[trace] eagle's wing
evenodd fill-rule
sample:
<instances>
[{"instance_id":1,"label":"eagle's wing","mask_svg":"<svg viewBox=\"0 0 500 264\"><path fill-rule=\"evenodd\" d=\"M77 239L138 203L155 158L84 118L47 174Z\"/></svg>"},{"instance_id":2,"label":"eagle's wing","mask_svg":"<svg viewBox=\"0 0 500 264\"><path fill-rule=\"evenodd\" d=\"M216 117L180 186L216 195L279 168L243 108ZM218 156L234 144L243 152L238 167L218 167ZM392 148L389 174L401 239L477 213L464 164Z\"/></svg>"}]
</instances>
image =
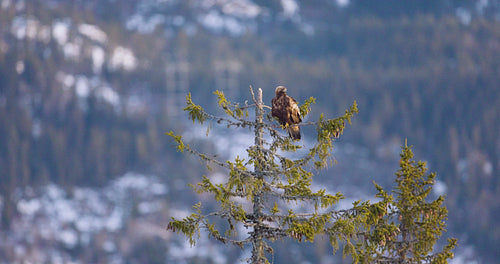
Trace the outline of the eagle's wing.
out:
<instances>
[{"instance_id":1,"label":"eagle's wing","mask_svg":"<svg viewBox=\"0 0 500 264\"><path fill-rule=\"evenodd\" d=\"M288 118L287 123L292 126L287 129L290 135L294 140L298 140L301 138L300 131L300 127L295 125L300 123L301 121L300 110L296 101L294 98L288 96L287 101L288 106L287 107L286 111L287 111Z\"/></svg>"},{"instance_id":2,"label":"eagle's wing","mask_svg":"<svg viewBox=\"0 0 500 264\"><path fill-rule=\"evenodd\" d=\"M280 107L278 102L278 98L274 97L272 100L272 116L278 118L280 121L281 122L282 117L280 109L282 107Z\"/></svg>"},{"instance_id":3,"label":"eagle's wing","mask_svg":"<svg viewBox=\"0 0 500 264\"><path fill-rule=\"evenodd\" d=\"M292 124L297 124L301 122L302 121L301 119L300 110L297 103L295 99L291 97L289 97L290 113L289 112L291 121Z\"/></svg>"},{"instance_id":4,"label":"eagle's wing","mask_svg":"<svg viewBox=\"0 0 500 264\"><path fill-rule=\"evenodd\" d=\"M272 99L272 115L278 119L281 125L283 125L290 124L289 105L288 98L287 100L286 96L283 96L275 98Z\"/></svg>"}]
</instances>

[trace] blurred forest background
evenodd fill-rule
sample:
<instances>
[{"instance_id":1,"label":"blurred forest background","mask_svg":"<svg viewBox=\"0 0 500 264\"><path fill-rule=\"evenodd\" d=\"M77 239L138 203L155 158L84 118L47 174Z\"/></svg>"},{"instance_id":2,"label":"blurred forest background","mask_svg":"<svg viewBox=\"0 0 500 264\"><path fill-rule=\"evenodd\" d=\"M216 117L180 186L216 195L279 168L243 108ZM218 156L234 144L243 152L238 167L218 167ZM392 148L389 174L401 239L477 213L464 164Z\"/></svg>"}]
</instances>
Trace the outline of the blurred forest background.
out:
<instances>
[{"instance_id":1,"label":"blurred forest background","mask_svg":"<svg viewBox=\"0 0 500 264\"><path fill-rule=\"evenodd\" d=\"M338 144L350 143L356 152L362 152L378 161L391 161L395 172L400 144L407 138L418 158L427 161L431 171L437 172L440 189L446 196L446 204L449 210L448 235L460 239L458 251L473 248L474 258L484 263L493 263L500 258L500 91L500 0L389 1L345 0L274 0L270 1L202 0L99 0L87 1L65 0L0 0L0 227L6 235L20 232L19 221L35 221L44 209L33 205L39 186L54 185L63 190L64 198L78 197L79 190L106 186L131 171L160 177L161 186L168 186L164 211L171 207L174 199L190 201L197 199L191 190L178 186L196 182L204 172L204 166L177 153L164 133L171 130L183 131L189 125L179 112L184 105L184 94L191 92L195 102L209 109L215 109L214 90L222 90L231 99L238 102L249 100L248 85L264 88L264 100L269 104L277 85L287 85L290 94L300 102L312 96L317 98L312 115L336 116L356 99L361 111ZM162 263L173 254L163 241L126 247L119 243L105 244L112 239L103 239L104 252L84 249L86 239L99 246L99 237L85 238L78 225L70 221L63 227L78 238L73 242L70 235L51 245L58 250L60 258L85 262L98 260L120 250L128 252L118 263ZM31 239L0 243L0 262L8 262L33 253L38 242L51 240L42 234ZM376 161L362 178L363 185L369 186L374 177L393 179ZM130 229L132 224L127 220L128 225L119 226L113 231L115 236ZM130 214L139 214L146 210L135 203ZM220 261L197 256L202 263L225 263ZM37 213L28 220L21 217L31 212ZM341 178L349 172L339 171L335 177ZM55 258L37 256L48 263ZM158 219L160 228L169 218ZM146 185L142 192L149 192L150 185Z\"/></svg>"}]
</instances>

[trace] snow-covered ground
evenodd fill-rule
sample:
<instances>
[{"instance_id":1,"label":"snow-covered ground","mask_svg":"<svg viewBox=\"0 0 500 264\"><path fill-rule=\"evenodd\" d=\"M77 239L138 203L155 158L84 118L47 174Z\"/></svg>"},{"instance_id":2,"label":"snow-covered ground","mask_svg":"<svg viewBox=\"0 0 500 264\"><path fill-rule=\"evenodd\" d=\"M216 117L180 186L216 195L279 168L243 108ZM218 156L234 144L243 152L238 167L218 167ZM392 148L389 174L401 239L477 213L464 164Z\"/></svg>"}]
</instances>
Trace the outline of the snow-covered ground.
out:
<instances>
[{"instance_id":1,"label":"snow-covered ground","mask_svg":"<svg viewBox=\"0 0 500 264\"><path fill-rule=\"evenodd\" d=\"M129 172L100 188L77 187L66 190L52 183L38 188L27 187L16 191L13 198L18 214L12 221L11 229L0 233L0 263L88 263L89 259L84 259L85 254L91 255L95 252L104 252L99 261L118 263L126 263L126 257L131 255L135 246L148 239L159 239L175 253L168 256L169 260L179 264L190 258L212 259L213 263L227 263L223 253L214 248L209 241L201 239L199 248L193 248L185 241L184 237L167 232L165 228L170 218L170 209L177 214L189 214L190 212L170 206L167 197L170 188L158 177ZM0 197L0 209L2 209L5 197Z\"/></svg>"}]
</instances>

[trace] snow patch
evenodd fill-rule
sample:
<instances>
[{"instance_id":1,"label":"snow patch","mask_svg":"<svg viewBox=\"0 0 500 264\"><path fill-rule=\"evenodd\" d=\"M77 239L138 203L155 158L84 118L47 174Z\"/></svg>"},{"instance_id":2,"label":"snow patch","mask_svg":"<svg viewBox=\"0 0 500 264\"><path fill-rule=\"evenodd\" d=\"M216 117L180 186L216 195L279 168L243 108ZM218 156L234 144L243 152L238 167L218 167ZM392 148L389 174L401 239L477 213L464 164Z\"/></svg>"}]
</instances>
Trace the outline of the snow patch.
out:
<instances>
[{"instance_id":1,"label":"snow patch","mask_svg":"<svg viewBox=\"0 0 500 264\"><path fill-rule=\"evenodd\" d=\"M491 162L487 161L485 162L484 163L482 167L484 173L489 176L492 175L493 170L493 166Z\"/></svg>"},{"instance_id":2,"label":"snow patch","mask_svg":"<svg viewBox=\"0 0 500 264\"><path fill-rule=\"evenodd\" d=\"M126 96L124 100L125 100L124 105L126 113L131 116L141 115L145 116L147 114L149 105L145 101L142 96L136 95L132 94L134 95Z\"/></svg>"},{"instance_id":3,"label":"snow patch","mask_svg":"<svg viewBox=\"0 0 500 264\"><path fill-rule=\"evenodd\" d=\"M140 214L147 214L159 212L161 209L161 204L157 202L140 202L137 208Z\"/></svg>"},{"instance_id":4,"label":"snow patch","mask_svg":"<svg viewBox=\"0 0 500 264\"><path fill-rule=\"evenodd\" d=\"M469 10L468 10L464 8L458 8L456 11L456 15L461 23L465 25L469 25L472 19L472 15Z\"/></svg>"},{"instance_id":5,"label":"snow patch","mask_svg":"<svg viewBox=\"0 0 500 264\"><path fill-rule=\"evenodd\" d=\"M89 95L91 90L88 78L84 76L77 76L76 79L75 83L75 87L76 95L81 98L87 98Z\"/></svg>"},{"instance_id":6,"label":"snow patch","mask_svg":"<svg viewBox=\"0 0 500 264\"><path fill-rule=\"evenodd\" d=\"M216 32L220 33L225 31L234 36L242 35L245 31L245 26L233 17L224 16L220 15L217 11L212 10L207 14L200 15L198 18L198 21L207 28Z\"/></svg>"},{"instance_id":7,"label":"snow patch","mask_svg":"<svg viewBox=\"0 0 500 264\"><path fill-rule=\"evenodd\" d=\"M125 25L128 30L135 30L141 33L151 33L155 30L157 26L165 22L165 17L162 15L155 15L146 17L137 13L129 18Z\"/></svg>"},{"instance_id":8,"label":"snow patch","mask_svg":"<svg viewBox=\"0 0 500 264\"><path fill-rule=\"evenodd\" d=\"M182 26L185 22L185 18L181 16L174 16L172 19L172 24L175 26Z\"/></svg>"},{"instance_id":9,"label":"snow patch","mask_svg":"<svg viewBox=\"0 0 500 264\"><path fill-rule=\"evenodd\" d=\"M281 0L281 4L283 9L283 13L285 17L292 17L297 15L299 11L299 7L296 1L294 0Z\"/></svg>"},{"instance_id":10,"label":"snow patch","mask_svg":"<svg viewBox=\"0 0 500 264\"><path fill-rule=\"evenodd\" d=\"M114 181L113 185L113 189L114 188L122 190L142 190L148 188L150 182L147 177L147 176L131 172L129 172L125 174L125 175L118 179Z\"/></svg>"},{"instance_id":11,"label":"snow patch","mask_svg":"<svg viewBox=\"0 0 500 264\"><path fill-rule=\"evenodd\" d=\"M92 63L93 72L96 73L100 73L102 69L102 67L105 61L105 52L101 47L95 46L94 46L91 51Z\"/></svg>"},{"instance_id":12,"label":"snow patch","mask_svg":"<svg viewBox=\"0 0 500 264\"><path fill-rule=\"evenodd\" d=\"M475 6L478 13L483 14L485 9L487 8L490 3L490 1L488 0L477 0Z\"/></svg>"},{"instance_id":13,"label":"snow patch","mask_svg":"<svg viewBox=\"0 0 500 264\"><path fill-rule=\"evenodd\" d=\"M2 9L8 9L6 8L10 7L11 3L11 0L2 0L0 6Z\"/></svg>"},{"instance_id":14,"label":"snow patch","mask_svg":"<svg viewBox=\"0 0 500 264\"><path fill-rule=\"evenodd\" d=\"M105 221L104 225L105 229L109 231L114 232L118 231L123 225L124 224L122 218L123 220L123 215L124 215L122 210L116 208L107 218Z\"/></svg>"},{"instance_id":15,"label":"snow patch","mask_svg":"<svg viewBox=\"0 0 500 264\"><path fill-rule=\"evenodd\" d=\"M68 38L70 23L66 21L57 21L53 23L52 30L52 35L53 37L59 45L64 45L68 40Z\"/></svg>"},{"instance_id":16,"label":"snow patch","mask_svg":"<svg viewBox=\"0 0 500 264\"><path fill-rule=\"evenodd\" d=\"M164 195L168 193L168 189L167 186L161 183L155 182L156 183L151 183L149 187L150 191L153 195L157 195L159 196Z\"/></svg>"},{"instance_id":17,"label":"snow patch","mask_svg":"<svg viewBox=\"0 0 500 264\"><path fill-rule=\"evenodd\" d=\"M70 59L75 61L79 60L81 53L82 44L82 40L80 38L76 38L75 40L71 42L67 42L63 45L62 45L64 57L67 59Z\"/></svg>"},{"instance_id":18,"label":"snow patch","mask_svg":"<svg viewBox=\"0 0 500 264\"><path fill-rule=\"evenodd\" d=\"M119 95L110 85L96 77L90 79L86 76L82 75L75 76L61 72L56 73L56 79L62 84L62 88L67 92L70 92L73 87L77 98L81 99L81 107L85 108L85 100L92 94L97 98L111 105L118 111L121 107L121 99Z\"/></svg>"},{"instance_id":19,"label":"snow patch","mask_svg":"<svg viewBox=\"0 0 500 264\"><path fill-rule=\"evenodd\" d=\"M34 119L32 123L32 134L33 138L38 139L40 137L42 130L42 125L40 120L38 119Z\"/></svg>"},{"instance_id":20,"label":"snow patch","mask_svg":"<svg viewBox=\"0 0 500 264\"><path fill-rule=\"evenodd\" d=\"M40 24L38 20L30 18L26 18L25 16L16 16L12 21L11 29L11 33L18 39L25 39L25 38L33 40L36 39L44 39L42 34L46 34L45 30L40 30L44 28Z\"/></svg>"},{"instance_id":21,"label":"snow patch","mask_svg":"<svg viewBox=\"0 0 500 264\"><path fill-rule=\"evenodd\" d=\"M26 34L26 20L24 17L18 16L12 20L11 31L11 33L18 39L24 39Z\"/></svg>"},{"instance_id":22,"label":"snow patch","mask_svg":"<svg viewBox=\"0 0 500 264\"><path fill-rule=\"evenodd\" d=\"M309 36L313 36L315 34L315 30L314 26L311 25L307 23L303 23L301 24L300 25L300 30L305 34Z\"/></svg>"},{"instance_id":23,"label":"snow patch","mask_svg":"<svg viewBox=\"0 0 500 264\"><path fill-rule=\"evenodd\" d=\"M115 48L109 61L109 66L113 69L117 70L118 69L123 69L129 71L133 70L136 68L137 64L137 60L132 50L129 49L121 46L119 46Z\"/></svg>"},{"instance_id":24,"label":"snow patch","mask_svg":"<svg viewBox=\"0 0 500 264\"><path fill-rule=\"evenodd\" d=\"M224 18L215 11L212 10L207 14L200 16L198 20L201 23L206 27L214 30L221 31L224 27Z\"/></svg>"},{"instance_id":25,"label":"snow patch","mask_svg":"<svg viewBox=\"0 0 500 264\"><path fill-rule=\"evenodd\" d=\"M241 159L247 159L248 157L246 150L247 147L253 144L254 139L254 135L249 132L225 133L217 131L212 130L210 134L206 134L207 128L204 126L198 126L194 128L186 131L182 136L188 141L197 139L206 140L212 142L216 149L216 153L219 154L221 153L228 157L228 159L233 160L238 157Z\"/></svg>"},{"instance_id":26,"label":"snow patch","mask_svg":"<svg viewBox=\"0 0 500 264\"><path fill-rule=\"evenodd\" d=\"M18 74L22 74L24 71L25 67L24 62L20 60L20 62L19 60L16 64L16 71Z\"/></svg>"},{"instance_id":27,"label":"snow patch","mask_svg":"<svg viewBox=\"0 0 500 264\"><path fill-rule=\"evenodd\" d=\"M94 41L101 43L105 43L107 40L107 34L97 26L89 24L80 24L78 27L78 31L83 35Z\"/></svg>"},{"instance_id":28,"label":"snow patch","mask_svg":"<svg viewBox=\"0 0 500 264\"><path fill-rule=\"evenodd\" d=\"M97 97L102 99L117 109L117 111L120 106L120 98L117 92L112 89L111 87L107 86L101 86L97 88L96 87L96 92L95 92Z\"/></svg>"},{"instance_id":29,"label":"snow patch","mask_svg":"<svg viewBox=\"0 0 500 264\"><path fill-rule=\"evenodd\" d=\"M41 25L39 21L35 19L27 18L23 16L18 16L13 18L10 31L14 36L16 38L22 40L22 39L39 40L48 43L50 40L50 30L48 26Z\"/></svg>"},{"instance_id":30,"label":"snow patch","mask_svg":"<svg viewBox=\"0 0 500 264\"><path fill-rule=\"evenodd\" d=\"M350 2L350 0L336 0L337 5L341 7L343 7L347 6Z\"/></svg>"},{"instance_id":31,"label":"snow patch","mask_svg":"<svg viewBox=\"0 0 500 264\"><path fill-rule=\"evenodd\" d=\"M190 215L191 215L192 212L184 209L171 209L169 212L171 217L178 219L181 219L186 217Z\"/></svg>"},{"instance_id":32,"label":"snow patch","mask_svg":"<svg viewBox=\"0 0 500 264\"><path fill-rule=\"evenodd\" d=\"M447 192L447 186L444 182L437 180L434 185L433 190L434 194L437 196L445 195Z\"/></svg>"},{"instance_id":33,"label":"snow patch","mask_svg":"<svg viewBox=\"0 0 500 264\"><path fill-rule=\"evenodd\" d=\"M210 259L210 263L220 264L227 263L227 259L225 255L220 252L219 247L214 246L214 243L208 240L207 236L201 236L198 242L196 247L191 246L188 241L184 241L184 243L177 245L171 245L169 253L170 253L170 257L176 260L183 260L187 258L197 257L203 259Z\"/></svg>"},{"instance_id":34,"label":"snow patch","mask_svg":"<svg viewBox=\"0 0 500 264\"><path fill-rule=\"evenodd\" d=\"M219 172L215 172L217 173L213 173L210 175L210 179L213 184L222 184L226 182L227 178L226 174L221 173Z\"/></svg>"},{"instance_id":35,"label":"snow patch","mask_svg":"<svg viewBox=\"0 0 500 264\"><path fill-rule=\"evenodd\" d=\"M17 204L17 209L19 212L20 213L29 217L32 217L41 209L42 205L40 202L40 201L34 199L30 200L21 199Z\"/></svg>"},{"instance_id":36,"label":"snow patch","mask_svg":"<svg viewBox=\"0 0 500 264\"><path fill-rule=\"evenodd\" d=\"M454 258L450 260L449 264L476 264L480 263L477 259L474 247L466 245L464 248L462 245L462 250L455 253Z\"/></svg>"},{"instance_id":37,"label":"snow patch","mask_svg":"<svg viewBox=\"0 0 500 264\"><path fill-rule=\"evenodd\" d=\"M103 244L103 248L106 252L110 253L115 251L116 249L116 244L109 240L106 240Z\"/></svg>"},{"instance_id":38,"label":"snow patch","mask_svg":"<svg viewBox=\"0 0 500 264\"><path fill-rule=\"evenodd\" d=\"M67 74L63 72L57 72L56 75L56 80L60 82L63 86L62 87L65 91L69 91L69 90L75 83L75 78L73 75Z\"/></svg>"},{"instance_id":39,"label":"snow patch","mask_svg":"<svg viewBox=\"0 0 500 264\"><path fill-rule=\"evenodd\" d=\"M77 245L78 241L78 237L77 233L73 230L69 229L65 229L58 232L58 237L57 239L61 242L68 248L73 248Z\"/></svg>"},{"instance_id":40,"label":"snow patch","mask_svg":"<svg viewBox=\"0 0 500 264\"><path fill-rule=\"evenodd\" d=\"M76 228L78 231L87 233L92 232L96 232L103 229L102 226L102 222L100 218L93 216L89 215L86 215L79 217L75 223Z\"/></svg>"},{"instance_id":41,"label":"snow patch","mask_svg":"<svg viewBox=\"0 0 500 264\"><path fill-rule=\"evenodd\" d=\"M26 9L25 0L17 0L19 1L15 1L15 7L16 11L20 12L21 11L25 11Z\"/></svg>"},{"instance_id":42,"label":"snow patch","mask_svg":"<svg viewBox=\"0 0 500 264\"><path fill-rule=\"evenodd\" d=\"M236 17L247 19L253 19L259 15L262 11L262 10L259 6L255 4L250 1L244 0L240 0L242 1L230 1L222 6L222 10L224 14L231 15L235 16Z\"/></svg>"}]
</instances>

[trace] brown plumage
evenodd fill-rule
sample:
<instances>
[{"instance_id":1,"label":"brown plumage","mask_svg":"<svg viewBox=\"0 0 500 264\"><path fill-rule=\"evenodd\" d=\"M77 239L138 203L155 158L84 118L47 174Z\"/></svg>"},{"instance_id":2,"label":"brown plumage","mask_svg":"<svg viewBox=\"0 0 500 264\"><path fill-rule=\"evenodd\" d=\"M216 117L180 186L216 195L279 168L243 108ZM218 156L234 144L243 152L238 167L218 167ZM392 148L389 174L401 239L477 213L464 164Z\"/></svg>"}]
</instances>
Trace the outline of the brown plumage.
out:
<instances>
[{"instance_id":1,"label":"brown plumage","mask_svg":"<svg viewBox=\"0 0 500 264\"><path fill-rule=\"evenodd\" d=\"M272 116L278 119L281 125L285 126L290 136L293 140L301 140L300 128L301 127L297 125L301 122L300 110L295 99L291 97L286 94L287 89L283 86L278 86L275 91L275 96L272 100Z\"/></svg>"}]
</instances>

